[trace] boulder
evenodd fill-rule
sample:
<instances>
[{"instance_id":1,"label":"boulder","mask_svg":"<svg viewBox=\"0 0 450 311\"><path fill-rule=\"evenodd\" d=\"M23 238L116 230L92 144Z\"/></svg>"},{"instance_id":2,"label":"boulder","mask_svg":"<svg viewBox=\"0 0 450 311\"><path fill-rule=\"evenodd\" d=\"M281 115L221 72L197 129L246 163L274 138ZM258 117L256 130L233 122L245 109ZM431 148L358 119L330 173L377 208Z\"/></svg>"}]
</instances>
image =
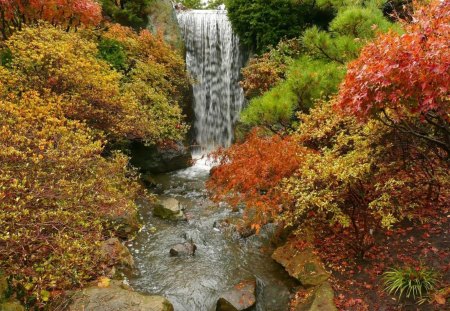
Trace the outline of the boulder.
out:
<instances>
[{"instance_id":1,"label":"boulder","mask_svg":"<svg viewBox=\"0 0 450 311\"><path fill-rule=\"evenodd\" d=\"M245 280L236 285L231 289L221 295L217 302L216 311L236 311L249 310L256 302L256 279L251 279L249 280Z\"/></svg>"},{"instance_id":2,"label":"boulder","mask_svg":"<svg viewBox=\"0 0 450 311\"><path fill-rule=\"evenodd\" d=\"M304 287L320 285L329 279L330 273L326 271L322 262L319 257L315 255L312 248L308 248L301 250L297 249L293 244L289 242L283 246L276 249L272 256L273 259L282 265L291 276L299 280Z\"/></svg>"},{"instance_id":3,"label":"boulder","mask_svg":"<svg viewBox=\"0 0 450 311\"><path fill-rule=\"evenodd\" d=\"M184 220L185 216L181 208L180 202L177 200L173 198L169 198L167 199L163 199L158 203L154 205L153 214L155 216L163 219L176 220Z\"/></svg>"},{"instance_id":4,"label":"boulder","mask_svg":"<svg viewBox=\"0 0 450 311\"><path fill-rule=\"evenodd\" d=\"M147 146L141 142L133 141L130 146L131 157L130 162L133 166L138 167L143 174L152 173L164 173L181 169L186 168L192 165L192 157L189 149L185 147L181 142L169 147L155 146Z\"/></svg>"},{"instance_id":5,"label":"boulder","mask_svg":"<svg viewBox=\"0 0 450 311\"><path fill-rule=\"evenodd\" d=\"M140 225L138 215L138 210L129 210L126 214L118 216L110 216L110 220L113 225L115 231L117 236L122 239L127 240L131 239L140 229Z\"/></svg>"},{"instance_id":6,"label":"boulder","mask_svg":"<svg viewBox=\"0 0 450 311\"><path fill-rule=\"evenodd\" d=\"M169 252L171 257L182 256L194 256L196 251L197 247L193 242L186 242L181 244L177 244L172 247Z\"/></svg>"},{"instance_id":7,"label":"boulder","mask_svg":"<svg viewBox=\"0 0 450 311\"><path fill-rule=\"evenodd\" d=\"M312 295L309 296L306 301L298 304L294 307L294 311L338 311L334 303L334 292L329 282L325 282L321 285L316 287L313 291Z\"/></svg>"},{"instance_id":8,"label":"boulder","mask_svg":"<svg viewBox=\"0 0 450 311\"><path fill-rule=\"evenodd\" d=\"M111 238L101 243L101 252L103 256L107 258L115 265L126 268L134 269L135 265L134 260L128 248L121 243L117 238Z\"/></svg>"},{"instance_id":9,"label":"boulder","mask_svg":"<svg viewBox=\"0 0 450 311\"><path fill-rule=\"evenodd\" d=\"M174 310L172 305L166 298L159 296L144 295L123 287L120 283L112 281L108 287L102 287L94 286L76 292L71 299L71 303L67 309L69 311L144 311L172 311Z\"/></svg>"}]
</instances>

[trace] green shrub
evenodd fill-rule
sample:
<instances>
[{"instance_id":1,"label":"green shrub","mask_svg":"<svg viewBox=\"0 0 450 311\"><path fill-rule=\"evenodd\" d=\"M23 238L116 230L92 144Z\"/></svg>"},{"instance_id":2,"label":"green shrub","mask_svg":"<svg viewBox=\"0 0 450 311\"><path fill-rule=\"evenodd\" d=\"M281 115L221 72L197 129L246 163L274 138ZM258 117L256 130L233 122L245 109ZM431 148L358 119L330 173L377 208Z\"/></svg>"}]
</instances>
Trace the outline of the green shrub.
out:
<instances>
[{"instance_id":1,"label":"green shrub","mask_svg":"<svg viewBox=\"0 0 450 311\"><path fill-rule=\"evenodd\" d=\"M437 273L422 266L416 267L418 268L407 267L400 269L392 269L383 274L383 279L386 293L397 295L401 299L404 293L406 298L412 298L415 300L424 296L435 288L437 281Z\"/></svg>"},{"instance_id":2,"label":"green shrub","mask_svg":"<svg viewBox=\"0 0 450 311\"><path fill-rule=\"evenodd\" d=\"M99 56L117 70L121 70L125 69L126 65L127 58L122 45L117 41L112 39L104 38L99 42L98 48L99 50Z\"/></svg>"}]
</instances>

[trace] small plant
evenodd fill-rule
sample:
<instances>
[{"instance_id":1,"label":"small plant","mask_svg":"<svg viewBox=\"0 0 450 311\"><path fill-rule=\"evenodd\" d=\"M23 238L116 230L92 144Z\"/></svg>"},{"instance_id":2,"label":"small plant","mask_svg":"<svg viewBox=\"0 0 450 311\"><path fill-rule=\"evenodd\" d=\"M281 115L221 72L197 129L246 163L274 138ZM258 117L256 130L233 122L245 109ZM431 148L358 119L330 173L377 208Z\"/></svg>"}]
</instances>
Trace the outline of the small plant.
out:
<instances>
[{"instance_id":1,"label":"small plant","mask_svg":"<svg viewBox=\"0 0 450 311\"><path fill-rule=\"evenodd\" d=\"M398 295L399 299L405 294L407 298L420 299L435 288L437 281L437 273L430 269L421 266L415 268L407 267L400 269L392 269L383 274L383 277L386 293Z\"/></svg>"}]
</instances>

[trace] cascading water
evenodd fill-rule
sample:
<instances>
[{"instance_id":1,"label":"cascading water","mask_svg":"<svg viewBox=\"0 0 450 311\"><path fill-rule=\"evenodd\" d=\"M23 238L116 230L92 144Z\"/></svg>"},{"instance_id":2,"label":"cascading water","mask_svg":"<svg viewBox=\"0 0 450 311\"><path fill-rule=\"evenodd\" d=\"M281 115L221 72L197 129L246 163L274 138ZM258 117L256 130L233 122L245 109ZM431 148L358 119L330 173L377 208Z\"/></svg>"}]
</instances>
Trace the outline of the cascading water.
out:
<instances>
[{"instance_id":1,"label":"cascading water","mask_svg":"<svg viewBox=\"0 0 450 311\"><path fill-rule=\"evenodd\" d=\"M152 217L152 206L142 201L140 212L144 227L128 245L134 257L138 273L129 276L130 285L139 291L166 296L173 305L175 311L214 311L218 300L222 293L232 288L244 279L253 278L257 279L256 303L252 310L259 311L284 311L288 310L289 291L296 283L289 277L284 269L270 258L270 252L261 252L261 249L270 249L270 238L274 226L263 228L260 234L242 240L236 231L226 225L222 228L219 224L227 224L240 221L241 213L231 211L221 204L216 205L208 199L205 183L209 175L209 164L199 161L192 167L176 172L154 176L160 198L176 198L185 209L187 221L172 222ZM178 18L186 44L188 69L197 82L193 85L195 101L194 106L196 117L195 127L196 139L200 153L209 151L218 146L229 146L232 141L233 124L236 120L244 103L243 92L238 83L240 69L245 59L239 47L239 40L233 33L225 11L187 11L179 14ZM172 246L187 241L195 242L197 249L195 256L179 257L169 257L169 251Z\"/></svg>"},{"instance_id":2,"label":"cascading water","mask_svg":"<svg viewBox=\"0 0 450 311\"><path fill-rule=\"evenodd\" d=\"M194 96L194 110L196 119L194 123L196 143L202 151L207 151L220 146L229 146L233 138L233 125L237 120L244 103L243 91L239 84L240 71L245 61L245 57L239 43L239 38L233 32L225 10L191 10L178 13L178 19L186 47L186 58L187 68L194 80L193 90Z\"/></svg>"}]
</instances>

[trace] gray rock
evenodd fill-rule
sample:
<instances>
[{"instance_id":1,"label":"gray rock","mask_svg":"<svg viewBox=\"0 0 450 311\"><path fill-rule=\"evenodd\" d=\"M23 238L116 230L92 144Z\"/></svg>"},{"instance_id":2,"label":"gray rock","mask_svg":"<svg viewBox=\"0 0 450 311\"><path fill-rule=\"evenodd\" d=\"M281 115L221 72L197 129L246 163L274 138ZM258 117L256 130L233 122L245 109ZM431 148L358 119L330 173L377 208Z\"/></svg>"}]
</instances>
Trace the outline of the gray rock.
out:
<instances>
[{"instance_id":1,"label":"gray rock","mask_svg":"<svg viewBox=\"0 0 450 311\"><path fill-rule=\"evenodd\" d=\"M256 302L256 279L251 279L249 280L245 280L236 285L228 291L222 294L217 302L216 311L236 311L249 310Z\"/></svg>"},{"instance_id":2,"label":"gray rock","mask_svg":"<svg viewBox=\"0 0 450 311\"><path fill-rule=\"evenodd\" d=\"M184 51L184 42L182 38L181 32L175 14L172 4L172 0L154 0L149 8L149 23L148 28L156 35L159 31L163 33L165 41L174 47L183 55Z\"/></svg>"},{"instance_id":3,"label":"gray rock","mask_svg":"<svg viewBox=\"0 0 450 311\"><path fill-rule=\"evenodd\" d=\"M166 298L159 296L151 296L138 293L123 287L117 282L111 282L110 286L105 288L95 287L90 287L76 292L71 298L72 302L67 309L69 311L138 311L174 311L172 304Z\"/></svg>"},{"instance_id":4,"label":"gray rock","mask_svg":"<svg viewBox=\"0 0 450 311\"><path fill-rule=\"evenodd\" d=\"M155 204L153 211L153 215L160 218L172 220L184 220L185 216L181 208L180 202L177 200L173 198L170 198L166 199L162 199L159 203Z\"/></svg>"},{"instance_id":5,"label":"gray rock","mask_svg":"<svg viewBox=\"0 0 450 311\"><path fill-rule=\"evenodd\" d=\"M169 252L171 257L182 256L194 256L196 251L197 247L193 242L186 242L181 244L177 244L172 247Z\"/></svg>"},{"instance_id":6,"label":"gray rock","mask_svg":"<svg viewBox=\"0 0 450 311\"><path fill-rule=\"evenodd\" d=\"M276 249L272 256L273 259L282 265L291 276L297 279L305 286L316 286L321 284L328 280L330 273L326 271L322 262L318 256L314 254L313 249L309 248L302 250L297 249L293 244L289 242L283 246Z\"/></svg>"}]
</instances>

